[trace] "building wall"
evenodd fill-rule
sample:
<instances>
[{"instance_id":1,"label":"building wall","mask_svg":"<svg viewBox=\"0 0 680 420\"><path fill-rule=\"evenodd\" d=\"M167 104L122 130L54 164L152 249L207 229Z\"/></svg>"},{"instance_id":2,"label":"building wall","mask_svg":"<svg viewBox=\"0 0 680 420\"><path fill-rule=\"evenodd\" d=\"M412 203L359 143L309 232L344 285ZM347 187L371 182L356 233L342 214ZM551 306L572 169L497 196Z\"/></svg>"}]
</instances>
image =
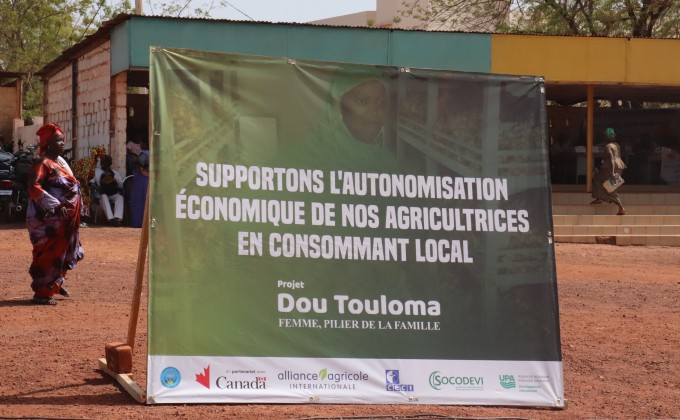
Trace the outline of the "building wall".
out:
<instances>
[{"instance_id":1,"label":"building wall","mask_svg":"<svg viewBox=\"0 0 680 420\"><path fill-rule=\"evenodd\" d=\"M71 149L73 136L72 129L71 96L72 70L72 66L66 66L50 77L44 85L44 95L45 99L44 110L44 122L56 124L64 131L66 139L66 147Z\"/></svg>"},{"instance_id":2,"label":"building wall","mask_svg":"<svg viewBox=\"0 0 680 420\"><path fill-rule=\"evenodd\" d=\"M406 29L426 29L427 25L421 21L407 16L402 16L402 11L410 8L415 1L413 0L398 1L392 0L377 0L376 5L376 26L383 27L390 27ZM429 6L430 0L419 0L417 4L426 9ZM395 18L398 18L398 23L394 22Z\"/></svg>"},{"instance_id":3,"label":"building wall","mask_svg":"<svg viewBox=\"0 0 680 420\"><path fill-rule=\"evenodd\" d=\"M23 144L25 150L29 145L38 143L39 139L36 133L39 128L43 125L43 117L35 116L32 119L32 124L30 125L24 126L24 120L14 119L14 131L16 141L17 145L20 139Z\"/></svg>"},{"instance_id":4,"label":"building wall","mask_svg":"<svg viewBox=\"0 0 680 420\"><path fill-rule=\"evenodd\" d=\"M45 95L46 101L44 113L46 123L53 123L61 127L66 135L67 148L73 147L73 138L77 139L77 145L73 154L73 158L80 158L88 155L91 148L95 146L104 145L108 150L110 146L110 97L111 93L110 80L110 42L108 41L77 58L77 80L76 119L77 123L76 132L73 132L72 83L73 66L67 66L54 74L47 80Z\"/></svg>"},{"instance_id":5,"label":"building wall","mask_svg":"<svg viewBox=\"0 0 680 420\"><path fill-rule=\"evenodd\" d=\"M104 145L110 154L110 145L111 133L110 128L111 110L110 103L111 89L110 66L110 42L109 40L78 58L77 103L77 126L78 144L77 157L88 156L90 148Z\"/></svg>"},{"instance_id":6,"label":"building wall","mask_svg":"<svg viewBox=\"0 0 680 420\"><path fill-rule=\"evenodd\" d=\"M493 35L491 51L491 71L495 73L543 75L548 82L651 84L680 85L680 44L679 40L580 37L562 36L515 35Z\"/></svg>"},{"instance_id":7,"label":"building wall","mask_svg":"<svg viewBox=\"0 0 680 420\"><path fill-rule=\"evenodd\" d=\"M411 9L415 0L395 1L397 0L377 0L375 11L371 10L314 21L309 23L340 26L354 26L363 27L368 26L386 28L415 29L427 29L427 24L420 20L407 16L402 16L403 10ZM430 0L419 0L418 5L424 8L428 7Z\"/></svg>"},{"instance_id":8,"label":"building wall","mask_svg":"<svg viewBox=\"0 0 680 420\"><path fill-rule=\"evenodd\" d=\"M13 139L13 123L14 119L21 118L21 88L19 83L19 86L4 87L0 87L0 135L6 140L14 140L16 151L16 139Z\"/></svg>"},{"instance_id":9,"label":"building wall","mask_svg":"<svg viewBox=\"0 0 680 420\"><path fill-rule=\"evenodd\" d=\"M429 68L486 73L490 72L491 46L491 35L472 33L445 33L380 30L365 28L346 28L259 23L206 21L193 19L166 19L144 16L135 16L112 29L111 36L112 73L116 74L131 69L149 69L150 47L158 46L230 53L268 56L406 67Z\"/></svg>"},{"instance_id":10,"label":"building wall","mask_svg":"<svg viewBox=\"0 0 680 420\"><path fill-rule=\"evenodd\" d=\"M366 27L367 26L374 26L378 27L383 25L381 23L376 21L376 11L364 11L356 13L319 20L311 22L310 23L325 25L350 26Z\"/></svg>"}]
</instances>

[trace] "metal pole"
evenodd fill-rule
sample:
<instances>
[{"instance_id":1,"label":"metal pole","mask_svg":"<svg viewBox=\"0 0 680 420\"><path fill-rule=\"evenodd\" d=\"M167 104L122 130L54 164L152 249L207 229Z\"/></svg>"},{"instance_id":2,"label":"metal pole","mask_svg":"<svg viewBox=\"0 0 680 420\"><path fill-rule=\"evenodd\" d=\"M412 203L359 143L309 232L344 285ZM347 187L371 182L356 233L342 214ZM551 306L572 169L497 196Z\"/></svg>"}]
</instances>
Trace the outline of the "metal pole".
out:
<instances>
[{"instance_id":1,"label":"metal pole","mask_svg":"<svg viewBox=\"0 0 680 420\"><path fill-rule=\"evenodd\" d=\"M590 83L587 87L587 135L586 164L586 182L587 192L592 192L592 180L594 161L593 155L594 109L594 86Z\"/></svg>"}]
</instances>

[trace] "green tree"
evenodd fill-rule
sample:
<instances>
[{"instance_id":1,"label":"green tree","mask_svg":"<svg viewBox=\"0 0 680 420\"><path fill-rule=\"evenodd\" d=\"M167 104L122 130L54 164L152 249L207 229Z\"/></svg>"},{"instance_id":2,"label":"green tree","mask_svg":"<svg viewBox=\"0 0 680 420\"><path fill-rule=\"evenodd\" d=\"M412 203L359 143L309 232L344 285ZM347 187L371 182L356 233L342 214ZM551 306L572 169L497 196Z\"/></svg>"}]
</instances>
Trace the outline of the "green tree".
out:
<instances>
[{"instance_id":1,"label":"green tree","mask_svg":"<svg viewBox=\"0 0 680 420\"><path fill-rule=\"evenodd\" d=\"M489 31L506 21L510 11L511 3L495 0L404 0L402 4L403 8L399 13L403 16L413 18L423 23L417 27L421 29L440 30Z\"/></svg>"},{"instance_id":2,"label":"green tree","mask_svg":"<svg viewBox=\"0 0 680 420\"><path fill-rule=\"evenodd\" d=\"M172 0L168 1L154 2L148 1L148 9L144 11L154 15L173 17L207 18L211 18L212 12L218 9L225 8L230 6L226 0L211 0L204 3L196 2L192 0Z\"/></svg>"},{"instance_id":3,"label":"green tree","mask_svg":"<svg viewBox=\"0 0 680 420\"><path fill-rule=\"evenodd\" d=\"M644 37L680 37L680 1L674 0L412 0L403 2L402 14L419 19L430 29L506 32L524 32L549 34Z\"/></svg>"},{"instance_id":4,"label":"green tree","mask_svg":"<svg viewBox=\"0 0 680 420\"><path fill-rule=\"evenodd\" d=\"M105 0L82 0L78 1L58 0L0 0L0 64L0 70L24 73L24 118L42 114L42 82L35 79L35 73L58 56L66 49L80 41L88 34L96 30L100 22L118 11L108 6ZM122 3L123 9L126 3Z\"/></svg>"},{"instance_id":5,"label":"green tree","mask_svg":"<svg viewBox=\"0 0 680 420\"><path fill-rule=\"evenodd\" d=\"M103 22L112 18L120 13L131 13L133 8L129 0L118 0L113 2L106 0L0 0L0 71L20 72L24 74L24 118L42 114L42 101L43 97L42 82L34 75L47 64L61 55L63 51L83 40L88 35L96 31ZM190 0L172 0L165 2L157 3L151 11L152 15L206 18L217 8L228 6L226 1L214 0L205 4L195 4Z\"/></svg>"}]
</instances>

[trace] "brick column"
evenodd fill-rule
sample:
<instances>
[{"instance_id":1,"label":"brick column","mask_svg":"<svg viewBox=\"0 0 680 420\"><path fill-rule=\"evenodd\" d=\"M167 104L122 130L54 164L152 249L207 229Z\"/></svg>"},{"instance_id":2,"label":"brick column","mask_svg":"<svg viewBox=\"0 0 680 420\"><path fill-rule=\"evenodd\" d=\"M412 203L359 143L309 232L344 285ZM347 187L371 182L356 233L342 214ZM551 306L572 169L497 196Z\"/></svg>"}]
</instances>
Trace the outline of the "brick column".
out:
<instances>
[{"instance_id":1,"label":"brick column","mask_svg":"<svg viewBox=\"0 0 680 420\"><path fill-rule=\"evenodd\" d=\"M110 131L111 135L110 148L110 153L113 158L113 166L119 170L123 174L125 174L125 164L126 150L125 146L127 139L127 70L111 77L111 94L110 96L111 100Z\"/></svg>"}]
</instances>

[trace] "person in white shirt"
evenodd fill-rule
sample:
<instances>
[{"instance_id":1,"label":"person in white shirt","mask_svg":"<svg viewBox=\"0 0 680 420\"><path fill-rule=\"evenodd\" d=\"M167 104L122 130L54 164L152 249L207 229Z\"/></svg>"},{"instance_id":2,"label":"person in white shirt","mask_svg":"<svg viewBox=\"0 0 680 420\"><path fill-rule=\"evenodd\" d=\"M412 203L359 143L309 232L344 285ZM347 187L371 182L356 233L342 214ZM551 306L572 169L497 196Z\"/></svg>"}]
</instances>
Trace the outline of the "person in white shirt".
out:
<instances>
[{"instance_id":1,"label":"person in white shirt","mask_svg":"<svg viewBox=\"0 0 680 420\"><path fill-rule=\"evenodd\" d=\"M100 167L96 168L94 178L91 182L95 185L100 194L100 198L99 202L103 209L107 218L109 224L121 227L124 213L124 198L121 193L123 186L123 179L118 171L111 168L113 158L109 155L102 155L100 161ZM113 203L113 212L111 207Z\"/></svg>"}]
</instances>

